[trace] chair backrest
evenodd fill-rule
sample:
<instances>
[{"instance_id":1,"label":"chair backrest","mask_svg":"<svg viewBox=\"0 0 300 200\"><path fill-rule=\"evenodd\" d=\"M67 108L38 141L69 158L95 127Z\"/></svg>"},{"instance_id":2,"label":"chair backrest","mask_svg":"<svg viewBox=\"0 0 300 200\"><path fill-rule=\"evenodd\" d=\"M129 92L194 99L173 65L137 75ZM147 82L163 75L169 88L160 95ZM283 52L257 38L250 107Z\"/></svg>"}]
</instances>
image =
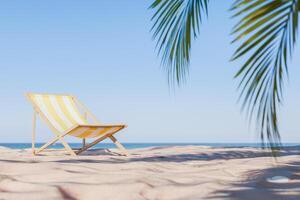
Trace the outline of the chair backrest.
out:
<instances>
[{"instance_id":1,"label":"chair backrest","mask_svg":"<svg viewBox=\"0 0 300 200\"><path fill-rule=\"evenodd\" d=\"M67 130L76 125L82 125L87 124L87 121L82 115L79 111L74 100L75 97L68 95L60 95L44 94L40 94L28 93L27 96L32 103L36 110L42 114L47 120L54 129L61 133Z\"/></svg>"}]
</instances>

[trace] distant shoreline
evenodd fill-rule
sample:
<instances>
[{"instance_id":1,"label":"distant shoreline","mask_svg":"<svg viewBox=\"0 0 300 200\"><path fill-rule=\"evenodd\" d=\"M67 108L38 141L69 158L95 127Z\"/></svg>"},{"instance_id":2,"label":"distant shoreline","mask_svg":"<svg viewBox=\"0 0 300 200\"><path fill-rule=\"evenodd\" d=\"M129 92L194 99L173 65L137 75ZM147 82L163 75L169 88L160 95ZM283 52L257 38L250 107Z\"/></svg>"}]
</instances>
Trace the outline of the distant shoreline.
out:
<instances>
[{"instance_id":1,"label":"distant shoreline","mask_svg":"<svg viewBox=\"0 0 300 200\"><path fill-rule=\"evenodd\" d=\"M131 149L141 148L158 147L180 146L202 146L219 148L226 147L251 147L258 148L262 147L261 143L123 143L126 148ZM14 149L24 149L31 148L31 143L0 143L0 147L4 147ZM93 148L115 148L115 145L112 143L101 143L97 145ZM283 143L282 146L285 147L296 146L300 146L300 143ZM79 148L83 145L80 143L69 143L71 147L75 148ZM63 148L63 146L59 143L57 143L50 147L55 149L59 148ZM40 147L45 143L36 143L36 147Z\"/></svg>"}]
</instances>

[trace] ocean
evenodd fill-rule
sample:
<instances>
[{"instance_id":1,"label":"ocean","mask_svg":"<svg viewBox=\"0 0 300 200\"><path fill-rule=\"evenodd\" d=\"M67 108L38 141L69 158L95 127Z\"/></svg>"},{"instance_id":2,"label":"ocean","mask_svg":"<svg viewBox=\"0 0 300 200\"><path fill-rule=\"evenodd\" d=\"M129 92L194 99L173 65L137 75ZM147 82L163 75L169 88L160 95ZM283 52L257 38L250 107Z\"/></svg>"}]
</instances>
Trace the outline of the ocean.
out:
<instances>
[{"instance_id":1,"label":"ocean","mask_svg":"<svg viewBox=\"0 0 300 200\"><path fill-rule=\"evenodd\" d=\"M185 146L192 145L199 146L220 147L262 147L260 143L121 143L128 149L142 148L157 147L180 146ZM9 148L14 149L22 149L31 148L31 143L0 143L0 146ZM100 143L96 145L92 148L105 148L103 149L112 148L116 148L114 144L112 143ZM69 143L69 145L73 148L78 148L82 147L82 143ZM300 143L283 143L282 146L300 146ZM49 148L62 148L64 147L60 144L58 143L53 145ZM36 143L36 148L40 147L45 143Z\"/></svg>"}]
</instances>

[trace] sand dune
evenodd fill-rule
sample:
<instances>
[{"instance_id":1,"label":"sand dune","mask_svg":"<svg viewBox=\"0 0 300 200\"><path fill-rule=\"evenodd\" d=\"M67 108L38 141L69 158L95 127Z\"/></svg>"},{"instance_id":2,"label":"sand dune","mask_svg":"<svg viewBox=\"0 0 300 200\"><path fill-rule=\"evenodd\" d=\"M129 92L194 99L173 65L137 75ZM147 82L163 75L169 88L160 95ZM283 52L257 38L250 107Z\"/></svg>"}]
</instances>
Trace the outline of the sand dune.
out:
<instances>
[{"instance_id":1,"label":"sand dune","mask_svg":"<svg viewBox=\"0 0 300 200\"><path fill-rule=\"evenodd\" d=\"M4 148L0 148L0 199L26 199L30 200L39 199L111 199L122 200L157 199L170 200L207 199L231 199L235 200L254 199L300 199L300 147L287 148L281 153L276 162L270 156L268 152L260 149L250 148L218 148L188 146L184 147L168 147L150 148L129 150L132 156L128 157L120 156L117 149L101 149L91 150L76 158L63 155L62 151L58 152L53 150L35 157L32 156L30 150L16 150ZM279 183L271 183L265 180L274 176L284 176L289 178L289 182Z\"/></svg>"}]
</instances>

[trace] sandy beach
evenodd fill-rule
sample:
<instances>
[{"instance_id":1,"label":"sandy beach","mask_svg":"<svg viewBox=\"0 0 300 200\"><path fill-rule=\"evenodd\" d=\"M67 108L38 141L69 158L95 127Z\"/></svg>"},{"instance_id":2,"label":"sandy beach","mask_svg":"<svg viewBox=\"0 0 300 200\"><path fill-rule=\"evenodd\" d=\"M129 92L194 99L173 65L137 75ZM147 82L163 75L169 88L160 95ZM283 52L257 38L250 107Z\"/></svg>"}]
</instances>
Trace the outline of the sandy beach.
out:
<instances>
[{"instance_id":1,"label":"sandy beach","mask_svg":"<svg viewBox=\"0 0 300 200\"><path fill-rule=\"evenodd\" d=\"M282 151L276 163L267 151L254 148L215 148L207 147L188 146L184 147L167 147L136 149L129 150L131 157L120 156L117 149L102 149L90 150L84 154L77 157L66 156L62 151L50 150L38 156L34 157L29 149L21 150L0 148L0 199L26 199L30 200L39 199L96 199L137 200L141 199L156 200L219 199L247 200L257 199L300 199L300 147L290 147ZM270 183L266 179L275 176L285 176L289 178L289 182L277 183Z\"/></svg>"}]
</instances>

